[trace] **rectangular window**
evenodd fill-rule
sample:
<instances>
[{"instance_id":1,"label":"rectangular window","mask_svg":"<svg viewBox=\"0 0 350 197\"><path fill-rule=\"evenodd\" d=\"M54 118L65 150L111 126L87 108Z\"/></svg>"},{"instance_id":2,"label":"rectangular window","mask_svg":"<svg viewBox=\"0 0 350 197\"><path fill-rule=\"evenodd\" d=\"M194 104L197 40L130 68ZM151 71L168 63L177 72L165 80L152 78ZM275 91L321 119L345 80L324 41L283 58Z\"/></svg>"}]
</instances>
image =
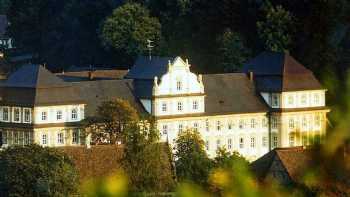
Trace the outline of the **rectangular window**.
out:
<instances>
[{"instance_id":1,"label":"rectangular window","mask_svg":"<svg viewBox=\"0 0 350 197\"><path fill-rule=\"evenodd\" d=\"M25 132L24 135L24 143L25 145L29 145L30 143L30 133L29 132Z\"/></svg>"},{"instance_id":2,"label":"rectangular window","mask_svg":"<svg viewBox=\"0 0 350 197\"><path fill-rule=\"evenodd\" d=\"M210 124L208 118L205 123L206 127L206 131L209 132L210 128Z\"/></svg>"},{"instance_id":3,"label":"rectangular window","mask_svg":"<svg viewBox=\"0 0 350 197\"><path fill-rule=\"evenodd\" d=\"M18 144L17 145L19 144L19 136L18 132L14 132L14 144Z\"/></svg>"},{"instance_id":4,"label":"rectangular window","mask_svg":"<svg viewBox=\"0 0 350 197\"><path fill-rule=\"evenodd\" d=\"M193 101L193 110L197 110L198 108L198 101Z\"/></svg>"},{"instance_id":5,"label":"rectangular window","mask_svg":"<svg viewBox=\"0 0 350 197\"><path fill-rule=\"evenodd\" d=\"M316 93L314 96L314 102L316 105L320 104L320 98L319 94Z\"/></svg>"},{"instance_id":6,"label":"rectangular window","mask_svg":"<svg viewBox=\"0 0 350 197\"><path fill-rule=\"evenodd\" d=\"M167 111L167 104L166 103L162 103L162 111L165 112Z\"/></svg>"},{"instance_id":7,"label":"rectangular window","mask_svg":"<svg viewBox=\"0 0 350 197\"><path fill-rule=\"evenodd\" d=\"M58 133L57 136L57 140L58 144L64 144L64 134L62 133Z\"/></svg>"},{"instance_id":8,"label":"rectangular window","mask_svg":"<svg viewBox=\"0 0 350 197\"><path fill-rule=\"evenodd\" d=\"M42 137L42 145L47 145L47 134L43 134Z\"/></svg>"},{"instance_id":9,"label":"rectangular window","mask_svg":"<svg viewBox=\"0 0 350 197\"><path fill-rule=\"evenodd\" d=\"M77 109L73 109L71 112L71 116L72 120L77 120L78 116L78 114Z\"/></svg>"},{"instance_id":10,"label":"rectangular window","mask_svg":"<svg viewBox=\"0 0 350 197\"><path fill-rule=\"evenodd\" d=\"M263 147L267 147L267 137L262 137L262 145Z\"/></svg>"},{"instance_id":11,"label":"rectangular window","mask_svg":"<svg viewBox=\"0 0 350 197\"><path fill-rule=\"evenodd\" d=\"M198 127L199 127L197 122L196 121L193 125L193 129L196 131L198 131Z\"/></svg>"},{"instance_id":12,"label":"rectangular window","mask_svg":"<svg viewBox=\"0 0 350 197\"><path fill-rule=\"evenodd\" d=\"M178 126L178 131L180 134L183 130L183 126L184 125L180 124Z\"/></svg>"},{"instance_id":13,"label":"rectangular window","mask_svg":"<svg viewBox=\"0 0 350 197\"><path fill-rule=\"evenodd\" d=\"M177 105L178 111L182 111L183 109L183 103L182 102L178 102Z\"/></svg>"},{"instance_id":14,"label":"rectangular window","mask_svg":"<svg viewBox=\"0 0 350 197\"><path fill-rule=\"evenodd\" d=\"M74 144L78 144L79 142L79 130L78 129L74 129L72 135L72 143Z\"/></svg>"},{"instance_id":15,"label":"rectangular window","mask_svg":"<svg viewBox=\"0 0 350 197\"><path fill-rule=\"evenodd\" d=\"M48 112L44 111L41 113L41 118L43 121L47 120L47 113Z\"/></svg>"},{"instance_id":16,"label":"rectangular window","mask_svg":"<svg viewBox=\"0 0 350 197\"><path fill-rule=\"evenodd\" d=\"M239 146L242 150L244 147L244 140L245 139L241 138L239 140Z\"/></svg>"},{"instance_id":17,"label":"rectangular window","mask_svg":"<svg viewBox=\"0 0 350 197\"><path fill-rule=\"evenodd\" d=\"M217 131L220 131L221 129L221 122L219 121L216 122Z\"/></svg>"},{"instance_id":18,"label":"rectangular window","mask_svg":"<svg viewBox=\"0 0 350 197\"><path fill-rule=\"evenodd\" d=\"M9 108L5 107L4 109L3 107L3 121L9 121Z\"/></svg>"},{"instance_id":19,"label":"rectangular window","mask_svg":"<svg viewBox=\"0 0 350 197\"><path fill-rule=\"evenodd\" d=\"M293 105L294 101L294 100L293 96L288 96L288 103L289 105Z\"/></svg>"},{"instance_id":20,"label":"rectangular window","mask_svg":"<svg viewBox=\"0 0 350 197\"><path fill-rule=\"evenodd\" d=\"M250 146L251 148L255 148L255 138L253 137L251 137L251 141Z\"/></svg>"},{"instance_id":21,"label":"rectangular window","mask_svg":"<svg viewBox=\"0 0 350 197\"><path fill-rule=\"evenodd\" d=\"M267 118L262 118L262 126L263 128L267 128L267 124L268 126L267 122Z\"/></svg>"},{"instance_id":22,"label":"rectangular window","mask_svg":"<svg viewBox=\"0 0 350 197\"><path fill-rule=\"evenodd\" d=\"M295 142L295 139L293 134L290 134L289 139L289 145L290 147L294 147L295 143L294 145Z\"/></svg>"},{"instance_id":23,"label":"rectangular window","mask_svg":"<svg viewBox=\"0 0 350 197\"><path fill-rule=\"evenodd\" d=\"M277 118L276 117L272 117L271 120L271 127L274 129L276 129L278 124L277 123Z\"/></svg>"},{"instance_id":24,"label":"rectangular window","mask_svg":"<svg viewBox=\"0 0 350 197\"><path fill-rule=\"evenodd\" d=\"M232 139L228 139L228 149L231 150L232 148Z\"/></svg>"},{"instance_id":25,"label":"rectangular window","mask_svg":"<svg viewBox=\"0 0 350 197\"><path fill-rule=\"evenodd\" d=\"M60 110L59 109L56 113L56 119L58 120L62 120L62 111Z\"/></svg>"},{"instance_id":26,"label":"rectangular window","mask_svg":"<svg viewBox=\"0 0 350 197\"><path fill-rule=\"evenodd\" d=\"M251 119L251 128L256 128L257 125L256 120L257 119Z\"/></svg>"},{"instance_id":27,"label":"rectangular window","mask_svg":"<svg viewBox=\"0 0 350 197\"><path fill-rule=\"evenodd\" d=\"M272 99L271 100L273 108L274 107L278 107L279 105L279 98L277 94L272 94Z\"/></svg>"},{"instance_id":28,"label":"rectangular window","mask_svg":"<svg viewBox=\"0 0 350 197\"><path fill-rule=\"evenodd\" d=\"M303 116L302 119L302 126L303 128L307 128L307 120L305 116Z\"/></svg>"},{"instance_id":29,"label":"rectangular window","mask_svg":"<svg viewBox=\"0 0 350 197\"><path fill-rule=\"evenodd\" d=\"M308 136L304 135L302 137L302 144L303 146L307 146L308 142L307 137Z\"/></svg>"},{"instance_id":30,"label":"rectangular window","mask_svg":"<svg viewBox=\"0 0 350 197\"><path fill-rule=\"evenodd\" d=\"M273 147L276 148L278 147L278 138L279 137L275 136L273 138Z\"/></svg>"},{"instance_id":31,"label":"rectangular window","mask_svg":"<svg viewBox=\"0 0 350 197\"><path fill-rule=\"evenodd\" d=\"M307 103L307 95L305 94L304 93L301 97L301 103L302 105L306 105Z\"/></svg>"},{"instance_id":32,"label":"rectangular window","mask_svg":"<svg viewBox=\"0 0 350 197\"><path fill-rule=\"evenodd\" d=\"M209 141L207 140L205 144L207 152L208 150L209 152Z\"/></svg>"},{"instance_id":33,"label":"rectangular window","mask_svg":"<svg viewBox=\"0 0 350 197\"><path fill-rule=\"evenodd\" d=\"M295 127L295 123L293 118L290 118L289 121L289 127L290 129L294 129Z\"/></svg>"},{"instance_id":34,"label":"rectangular window","mask_svg":"<svg viewBox=\"0 0 350 197\"><path fill-rule=\"evenodd\" d=\"M231 130L232 130L233 125L232 120L229 120L228 123L228 129Z\"/></svg>"},{"instance_id":35,"label":"rectangular window","mask_svg":"<svg viewBox=\"0 0 350 197\"><path fill-rule=\"evenodd\" d=\"M13 121L16 122L20 122L20 108L14 108L14 116L12 117L14 117Z\"/></svg>"},{"instance_id":36,"label":"rectangular window","mask_svg":"<svg viewBox=\"0 0 350 197\"><path fill-rule=\"evenodd\" d=\"M319 114L318 114L316 115L315 116L315 124L318 128L321 124L321 119Z\"/></svg>"},{"instance_id":37,"label":"rectangular window","mask_svg":"<svg viewBox=\"0 0 350 197\"><path fill-rule=\"evenodd\" d=\"M24 109L24 122L26 123L30 123L31 121L31 109Z\"/></svg>"},{"instance_id":38,"label":"rectangular window","mask_svg":"<svg viewBox=\"0 0 350 197\"><path fill-rule=\"evenodd\" d=\"M162 131L163 135L167 135L168 133L168 125L164 124L162 127Z\"/></svg>"},{"instance_id":39,"label":"rectangular window","mask_svg":"<svg viewBox=\"0 0 350 197\"><path fill-rule=\"evenodd\" d=\"M239 128L242 129L244 128L244 120L240 119L242 120L239 120Z\"/></svg>"},{"instance_id":40,"label":"rectangular window","mask_svg":"<svg viewBox=\"0 0 350 197\"><path fill-rule=\"evenodd\" d=\"M177 81L176 85L177 89L177 91L181 91L182 89L182 82L181 81Z\"/></svg>"},{"instance_id":41,"label":"rectangular window","mask_svg":"<svg viewBox=\"0 0 350 197\"><path fill-rule=\"evenodd\" d=\"M7 131L3 131L2 134L2 140L3 144L7 144L8 142L7 143L8 136L7 135Z\"/></svg>"},{"instance_id":42,"label":"rectangular window","mask_svg":"<svg viewBox=\"0 0 350 197\"><path fill-rule=\"evenodd\" d=\"M221 141L218 139L216 142L217 146L217 150L218 149L221 147Z\"/></svg>"}]
</instances>

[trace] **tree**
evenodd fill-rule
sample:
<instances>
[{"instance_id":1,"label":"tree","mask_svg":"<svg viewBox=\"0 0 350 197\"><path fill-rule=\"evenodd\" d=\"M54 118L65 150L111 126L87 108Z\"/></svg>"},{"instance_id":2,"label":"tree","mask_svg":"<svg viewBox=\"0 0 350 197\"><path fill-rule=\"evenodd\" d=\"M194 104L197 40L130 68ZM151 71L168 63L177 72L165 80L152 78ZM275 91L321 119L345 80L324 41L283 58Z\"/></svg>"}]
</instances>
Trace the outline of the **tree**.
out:
<instances>
[{"instance_id":1,"label":"tree","mask_svg":"<svg viewBox=\"0 0 350 197\"><path fill-rule=\"evenodd\" d=\"M222 69L227 72L232 72L236 71L237 72L248 59L250 56L250 50L245 47L240 35L238 33L234 32L233 32L229 29L227 29L220 37L218 40L220 46L219 51L220 55L219 59L221 66Z\"/></svg>"},{"instance_id":2,"label":"tree","mask_svg":"<svg viewBox=\"0 0 350 197\"><path fill-rule=\"evenodd\" d=\"M147 48L147 40L153 40L155 45L160 41L161 35L161 26L157 18L151 17L148 10L144 7L139 4L133 3L128 3L122 6L121 6L114 10L111 16L109 16L103 24L101 31L101 38L104 45L108 48L112 48L118 51L125 51L125 54L129 56L134 57L139 54L145 52Z\"/></svg>"},{"instance_id":3,"label":"tree","mask_svg":"<svg viewBox=\"0 0 350 197\"><path fill-rule=\"evenodd\" d=\"M130 186L132 192L163 192L170 191L174 185L174 181L172 173L171 159L170 156L171 152L167 144L158 142L159 138L159 132L156 128L154 120L148 118L136 123L130 124L125 130L123 137L125 142L124 147L124 151L123 166L129 178Z\"/></svg>"},{"instance_id":4,"label":"tree","mask_svg":"<svg viewBox=\"0 0 350 197\"><path fill-rule=\"evenodd\" d=\"M206 185L210 171L212 166L212 162L208 157L204 149L204 142L201 137L198 131L191 130L187 130L180 133L179 134L176 140L176 148L175 157L176 173L179 181L191 181L198 184L202 185Z\"/></svg>"},{"instance_id":5,"label":"tree","mask_svg":"<svg viewBox=\"0 0 350 197\"><path fill-rule=\"evenodd\" d=\"M87 133L92 135L92 140L95 144L108 142L111 144L115 144L117 141L122 139L123 131L130 124L139 120L139 116L137 111L131 105L128 101L121 99L115 99L108 101L104 101L99 107L98 105L97 113L96 117L88 117L85 121L85 129Z\"/></svg>"},{"instance_id":6,"label":"tree","mask_svg":"<svg viewBox=\"0 0 350 197\"><path fill-rule=\"evenodd\" d=\"M245 165L248 165L249 163L246 159L237 152L229 153L225 148L221 148L217 150L216 156L214 159L214 164L216 168L226 168L224 169L230 168L236 163L245 163Z\"/></svg>"},{"instance_id":7,"label":"tree","mask_svg":"<svg viewBox=\"0 0 350 197\"><path fill-rule=\"evenodd\" d=\"M79 181L74 165L70 159L66 155L51 148L46 148L36 145L31 145L29 146L16 146L10 147L0 152L0 178L1 190L5 191L10 196L24 196L22 197L31 196L69 196L77 193L77 189Z\"/></svg>"},{"instance_id":8,"label":"tree","mask_svg":"<svg viewBox=\"0 0 350 197\"><path fill-rule=\"evenodd\" d=\"M264 43L266 49L272 51L282 52L289 49L292 41L293 31L294 19L290 12L289 12L279 5L275 7L267 0L263 9L266 15L265 20L257 22L258 33L260 38Z\"/></svg>"}]
</instances>

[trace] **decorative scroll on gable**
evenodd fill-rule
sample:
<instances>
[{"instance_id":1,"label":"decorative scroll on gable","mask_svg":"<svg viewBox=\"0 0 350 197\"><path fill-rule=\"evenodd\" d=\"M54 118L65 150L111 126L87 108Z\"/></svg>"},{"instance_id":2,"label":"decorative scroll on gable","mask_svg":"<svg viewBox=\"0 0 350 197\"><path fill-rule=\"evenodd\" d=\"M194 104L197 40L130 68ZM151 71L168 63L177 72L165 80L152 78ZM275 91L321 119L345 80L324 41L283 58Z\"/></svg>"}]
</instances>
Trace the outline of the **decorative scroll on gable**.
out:
<instances>
[{"instance_id":1,"label":"decorative scroll on gable","mask_svg":"<svg viewBox=\"0 0 350 197\"><path fill-rule=\"evenodd\" d=\"M168 72L162 76L156 76L154 79L153 92L153 96L162 96L181 95L204 94L204 87L202 79L202 75L198 75L198 76L190 71L190 65L188 62L188 60L184 61L179 57L178 57L172 62L169 61L168 66Z\"/></svg>"}]
</instances>

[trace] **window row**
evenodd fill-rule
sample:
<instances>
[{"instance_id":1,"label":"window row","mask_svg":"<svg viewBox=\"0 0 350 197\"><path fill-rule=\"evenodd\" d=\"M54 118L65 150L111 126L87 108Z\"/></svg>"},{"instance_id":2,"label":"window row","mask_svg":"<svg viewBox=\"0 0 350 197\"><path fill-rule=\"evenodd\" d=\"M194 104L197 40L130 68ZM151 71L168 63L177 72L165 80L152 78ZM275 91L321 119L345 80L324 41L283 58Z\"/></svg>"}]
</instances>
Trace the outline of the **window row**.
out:
<instances>
[{"instance_id":1,"label":"window row","mask_svg":"<svg viewBox=\"0 0 350 197\"><path fill-rule=\"evenodd\" d=\"M304 93L305 94L301 94L300 99L300 104L305 105L309 104L308 103L316 105L320 105L321 103L321 95L318 93L314 93L308 96L308 94ZM290 95L287 97L287 101L288 105L293 105L297 103L296 99L294 95ZM309 103L308 101L309 99Z\"/></svg>"},{"instance_id":2,"label":"window row","mask_svg":"<svg viewBox=\"0 0 350 197\"><path fill-rule=\"evenodd\" d=\"M216 131L220 131L225 129L232 130L236 128L242 129L247 128L249 128L254 129L259 128L259 123L258 118L254 118L249 120L251 121L249 123L248 120L239 120L237 125L235 121L227 121L225 126L225 122L219 120L215 121L213 126L214 126ZM198 131L200 127L200 122L193 122L192 125L187 125L185 128L185 125L181 123L178 124L177 127L178 132L182 132L185 129L190 128ZM169 128L168 124L163 124L161 129L163 135L167 135ZM268 126L267 118L262 118L261 121L261 128L267 128ZM212 125L210 124L209 120L205 120L205 130L209 132Z\"/></svg>"},{"instance_id":3,"label":"window row","mask_svg":"<svg viewBox=\"0 0 350 197\"><path fill-rule=\"evenodd\" d=\"M309 119L305 116L302 117L301 122L301 127L303 128L307 128L309 126L320 127L322 124L322 118L321 114L316 114L313 119L309 118ZM291 117L288 121L288 125L289 129L293 129L297 128L298 122L295 118Z\"/></svg>"},{"instance_id":4,"label":"window row","mask_svg":"<svg viewBox=\"0 0 350 197\"><path fill-rule=\"evenodd\" d=\"M2 143L6 145L28 145L33 143L33 134L32 132L20 131L3 131L2 134Z\"/></svg>"},{"instance_id":5,"label":"window row","mask_svg":"<svg viewBox=\"0 0 350 197\"><path fill-rule=\"evenodd\" d=\"M182 111L184 110L184 103L180 101L178 101L177 104L177 111L181 112ZM168 103L164 102L162 102L161 107L161 111L164 112L168 112L169 108L168 110ZM199 102L196 100L192 102L192 108L190 109L194 110L198 110L199 108Z\"/></svg>"},{"instance_id":6,"label":"window row","mask_svg":"<svg viewBox=\"0 0 350 197\"><path fill-rule=\"evenodd\" d=\"M71 143L74 144L79 144L80 142L80 133L78 129L74 129L72 133ZM63 145L66 143L67 137L66 137L64 132L58 132L56 138L56 144ZM45 146L50 144L49 139L49 135L47 133L43 133L41 136L41 144Z\"/></svg>"},{"instance_id":7,"label":"window row","mask_svg":"<svg viewBox=\"0 0 350 197\"><path fill-rule=\"evenodd\" d=\"M256 148L257 148L257 139L256 137L252 137L248 138L240 137L238 140L238 147L239 149L243 149L248 147L253 149ZM220 148L226 148L229 150L230 150L234 149L233 140L232 138L229 138L224 141L219 139L216 140L215 143L216 150ZM268 138L269 137L265 136L261 138L261 146L265 148L269 147L268 146ZM272 143L273 147L277 147L278 145L278 137L276 136L274 136L272 140L273 141ZM210 140L206 140L205 145L207 151L210 151ZM226 144L224 143L227 142Z\"/></svg>"},{"instance_id":8,"label":"window row","mask_svg":"<svg viewBox=\"0 0 350 197\"><path fill-rule=\"evenodd\" d=\"M13 108L7 107L2 107L1 110L1 121L8 122L13 121L11 122L20 123L31 123L32 117L32 110L29 108L11 107Z\"/></svg>"},{"instance_id":9,"label":"window row","mask_svg":"<svg viewBox=\"0 0 350 197\"><path fill-rule=\"evenodd\" d=\"M70 116L71 120L78 120L78 109L75 108L70 111ZM63 120L63 111L61 110L56 110L56 113L55 120L60 121L58 120ZM43 121L47 121L48 119L48 112L46 111L42 111L41 114L41 120Z\"/></svg>"}]
</instances>

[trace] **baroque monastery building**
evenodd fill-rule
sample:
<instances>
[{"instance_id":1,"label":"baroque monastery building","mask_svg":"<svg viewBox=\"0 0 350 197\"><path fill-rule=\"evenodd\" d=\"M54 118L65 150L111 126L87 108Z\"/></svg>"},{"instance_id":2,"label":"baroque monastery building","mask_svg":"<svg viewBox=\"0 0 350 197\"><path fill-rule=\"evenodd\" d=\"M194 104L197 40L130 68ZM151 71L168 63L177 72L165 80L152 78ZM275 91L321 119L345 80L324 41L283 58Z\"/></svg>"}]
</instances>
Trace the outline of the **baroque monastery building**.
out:
<instances>
[{"instance_id":1,"label":"baroque monastery building","mask_svg":"<svg viewBox=\"0 0 350 197\"><path fill-rule=\"evenodd\" d=\"M53 74L40 65L25 65L10 75L7 80L0 84L0 124L2 147L35 143L45 146L75 146L85 144L85 140L81 134L81 122L85 117L94 116L97 108L102 102L114 98L121 98L127 100L141 113L147 113L152 115L156 118L162 141L168 141L172 146L178 133L186 129L194 129L199 131L205 143L208 154L213 157L219 147L224 147L230 151L236 151L250 160L254 160L276 147L306 146L315 143L320 143L325 135L326 131L326 115L329 111L325 103L325 90L311 72L287 54L281 53L264 52L246 64L241 73L212 74L200 75L191 72L190 64L179 57L174 58L168 57L139 57L135 64L124 78L110 76L114 73L119 74L124 72L109 71L99 72L99 78L93 78L94 71L82 72L77 75L70 73Z\"/></svg>"}]
</instances>

